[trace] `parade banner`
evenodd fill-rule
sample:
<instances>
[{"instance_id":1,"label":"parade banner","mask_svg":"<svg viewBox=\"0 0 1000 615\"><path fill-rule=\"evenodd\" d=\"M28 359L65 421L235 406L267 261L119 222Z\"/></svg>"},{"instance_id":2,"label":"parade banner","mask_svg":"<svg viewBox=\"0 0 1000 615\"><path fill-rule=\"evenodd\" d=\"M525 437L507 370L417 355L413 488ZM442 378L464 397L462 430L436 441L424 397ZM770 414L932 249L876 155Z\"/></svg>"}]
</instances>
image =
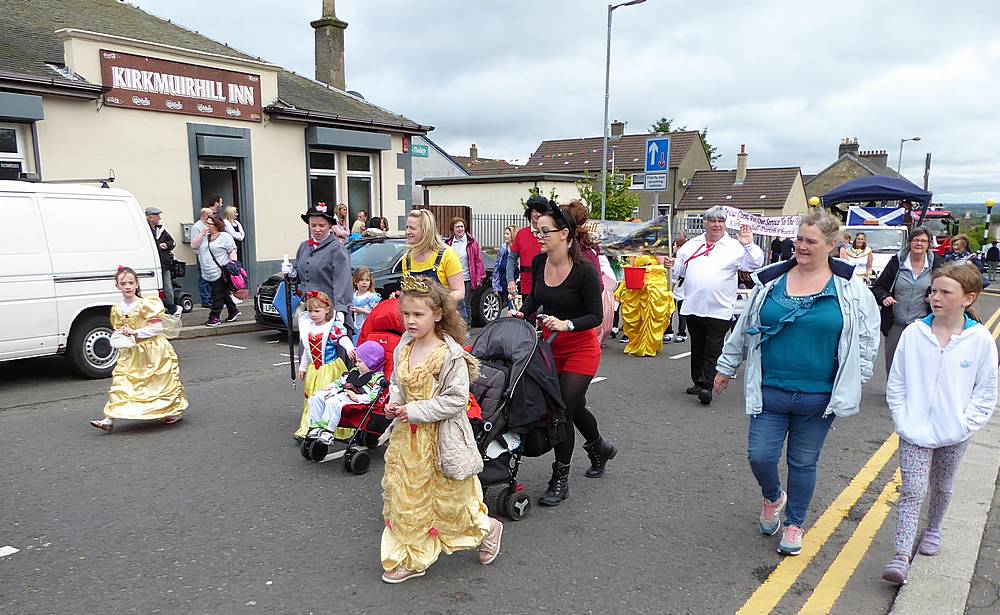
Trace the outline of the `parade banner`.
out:
<instances>
[{"instance_id":1,"label":"parade banner","mask_svg":"<svg viewBox=\"0 0 1000 615\"><path fill-rule=\"evenodd\" d=\"M636 255L642 253L658 255L670 255L670 236L668 232L670 221L667 216L659 216L647 222L592 221L588 228L593 236L601 245L604 252L613 255Z\"/></svg>"},{"instance_id":2,"label":"parade banner","mask_svg":"<svg viewBox=\"0 0 1000 615\"><path fill-rule=\"evenodd\" d=\"M257 122L262 122L262 106L259 75L255 75L106 50L101 50L100 55L103 84L111 88L104 96L104 104L110 106Z\"/></svg>"},{"instance_id":3,"label":"parade banner","mask_svg":"<svg viewBox=\"0 0 1000 615\"><path fill-rule=\"evenodd\" d=\"M738 230L744 225L749 226L754 234L783 238L796 236L801 216L762 217L733 207L723 206L727 213L726 227L729 229Z\"/></svg>"}]
</instances>

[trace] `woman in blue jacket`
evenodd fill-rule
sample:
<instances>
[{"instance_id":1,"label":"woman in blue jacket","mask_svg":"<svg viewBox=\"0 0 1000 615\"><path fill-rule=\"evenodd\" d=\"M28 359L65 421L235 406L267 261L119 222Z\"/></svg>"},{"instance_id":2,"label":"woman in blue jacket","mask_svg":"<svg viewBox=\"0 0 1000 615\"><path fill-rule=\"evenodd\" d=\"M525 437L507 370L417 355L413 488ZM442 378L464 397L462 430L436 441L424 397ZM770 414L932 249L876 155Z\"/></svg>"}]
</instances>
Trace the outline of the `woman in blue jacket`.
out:
<instances>
[{"instance_id":1,"label":"woman in blue jacket","mask_svg":"<svg viewBox=\"0 0 1000 615\"><path fill-rule=\"evenodd\" d=\"M763 495L758 524L762 535L775 535L781 527L780 513L785 512L785 528L777 550L784 555L797 555L801 549L805 516L815 488L817 462L833 419L858 413L862 386L871 376L879 339L879 312L873 296L850 264L830 257L839 235L839 223L825 211L813 211L803 216L795 242L795 257L761 269L753 277L756 285L718 361L714 390L721 395L746 356L745 391L747 401L746 412L750 415L748 453L749 463ZM787 437L787 489L782 491L777 466Z\"/></svg>"}]
</instances>

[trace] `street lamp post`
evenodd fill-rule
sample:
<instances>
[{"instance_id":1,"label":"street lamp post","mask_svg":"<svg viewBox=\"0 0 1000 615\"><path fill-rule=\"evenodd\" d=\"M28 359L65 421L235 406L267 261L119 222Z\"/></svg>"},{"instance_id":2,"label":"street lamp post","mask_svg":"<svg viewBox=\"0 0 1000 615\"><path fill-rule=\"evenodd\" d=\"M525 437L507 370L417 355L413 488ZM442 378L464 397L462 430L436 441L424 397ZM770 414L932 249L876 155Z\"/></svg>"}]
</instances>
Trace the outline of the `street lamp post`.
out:
<instances>
[{"instance_id":1,"label":"street lamp post","mask_svg":"<svg viewBox=\"0 0 1000 615\"><path fill-rule=\"evenodd\" d=\"M991 212L996 203L993 199L989 199L985 201L986 210L986 214L984 234L983 239L984 239L983 244L984 246L988 243L990 226L991 222Z\"/></svg>"},{"instance_id":2,"label":"street lamp post","mask_svg":"<svg viewBox=\"0 0 1000 615\"><path fill-rule=\"evenodd\" d=\"M612 22L612 12L618 8L642 3L646 0L631 0L615 5L608 5L607 36L606 63L606 74L604 100L603 136L601 176L602 181L601 204L601 218L602 222L606 220L606 198L607 176L608 138L608 118L611 44Z\"/></svg>"},{"instance_id":3,"label":"street lamp post","mask_svg":"<svg viewBox=\"0 0 1000 615\"><path fill-rule=\"evenodd\" d=\"M920 141L921 137L918 136L910 138L904 138L900 140L900 146L898 159L897 164L897 175L902 178L901 167L901 159L903 148L903 144L908 141Z\"/></svg>"}]
</instances>

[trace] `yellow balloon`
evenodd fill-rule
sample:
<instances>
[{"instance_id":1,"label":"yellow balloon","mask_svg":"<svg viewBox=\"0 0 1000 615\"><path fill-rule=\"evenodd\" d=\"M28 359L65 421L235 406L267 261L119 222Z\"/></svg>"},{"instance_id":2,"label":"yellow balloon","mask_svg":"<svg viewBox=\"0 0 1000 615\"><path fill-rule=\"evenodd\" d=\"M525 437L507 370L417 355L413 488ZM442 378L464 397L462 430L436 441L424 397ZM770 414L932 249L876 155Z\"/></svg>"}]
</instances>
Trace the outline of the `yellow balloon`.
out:
<instances>
[{"instance_id":1,"label":"yellow balloon","mask_svg":"<svg viewBox=\"0 0 1000 615\"><path fill-rule=\"evenodd\" d=\"M995 204L995 200L992 199L986 200L985 204L987 208L991 208L996 205Z\"/></svg>"},{"instance_id":2,"label":"yellow balloon","mask_svg":"<svg viewBox=\"0 0 1000 615\"><path fill-rule=\"evenodd\" d=\"M809 205L814 207L819 205L821 201L820 201L819 197L813 196L808 201Z\"/></svg>"}]
</instances>

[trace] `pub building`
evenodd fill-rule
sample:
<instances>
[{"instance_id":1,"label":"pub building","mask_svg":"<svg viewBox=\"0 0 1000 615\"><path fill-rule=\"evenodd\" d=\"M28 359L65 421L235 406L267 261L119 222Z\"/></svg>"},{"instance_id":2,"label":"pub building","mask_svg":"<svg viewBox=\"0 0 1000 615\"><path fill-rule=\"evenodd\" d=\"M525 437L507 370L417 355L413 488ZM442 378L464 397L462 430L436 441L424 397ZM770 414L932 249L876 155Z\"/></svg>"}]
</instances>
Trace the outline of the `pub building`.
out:
<instances>
[{"instance_id":1,"label":"pub building","mask_svg":"<svg viewBox=\"0 0 1000 615\"><path fill-rule=\"evenodd\" d=\"M333 0L322 0L322 17L311 23L315 35L316 79L308 79L117 0L5 0L0 20L0 178L39 181L91 180L115 175L114 186L134 193L142 207L160 207L166 228L178 241L175 257L189 264L183 283L195 297L198 271L187 233L203 207L216 195L237 207L247 234L242 247L246 268L255 282L278 270L283 254L292 253L307 232L299 216L311 203L348 204L351 223L360 211L388 218L390 229L401 229L412 205L410 139L433 129L365 101L360 94L346 91L344 79L344 22L335 17ZM100 237L80 237L80 241L101 241Z\"/></svg>"}]
</instances>

